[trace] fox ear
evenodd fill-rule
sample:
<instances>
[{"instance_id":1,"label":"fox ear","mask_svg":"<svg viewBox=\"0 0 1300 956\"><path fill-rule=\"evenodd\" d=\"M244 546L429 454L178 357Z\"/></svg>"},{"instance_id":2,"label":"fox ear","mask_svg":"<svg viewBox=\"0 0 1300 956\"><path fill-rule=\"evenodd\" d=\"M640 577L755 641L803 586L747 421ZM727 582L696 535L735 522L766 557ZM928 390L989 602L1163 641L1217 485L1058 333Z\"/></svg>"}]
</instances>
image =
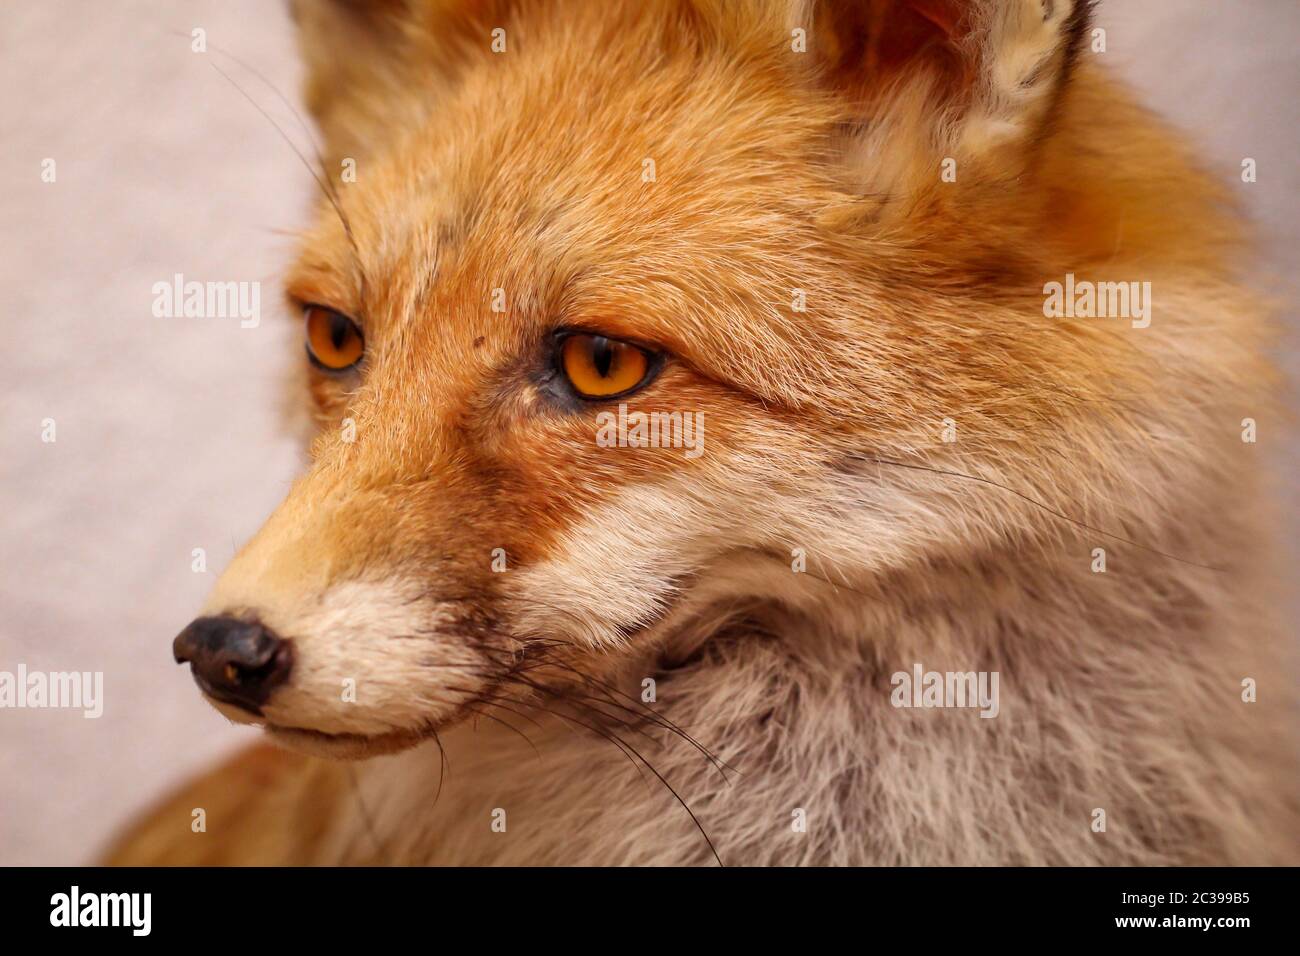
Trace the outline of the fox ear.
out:
<instances>
[{"instance_id":1,"label":"fox ear","mask_svg":"<svg viewBox=\"0 0 1300 956\"><path fill-rule=\"evenodd\" d=\"M458 69L467 48L487 43L488 27L503 22L513 0L289 0L306 69L305 101L325 137L327 158L336 176L340 157L365 155L383 135L383 127L406 128L427 118L435 91L446 88Z\"/></svg>"},{"instance_id":2,"label":"fox ear","mask_svg":"<svg viewBox=\"0 0 1300 956\"><path fill-rule=\"evenodd\" d=\"M336 161L343 156L356 156L369 132L363 105L380 94L385 84L395 81L404 57L403 29L410 13L408 0L289 0L306 70L304 100L324 135L331 170L337 167Z\"/></svg>"},{"instance_id":3,"label":"fox ear","mask_svg":"<svg viewBox=\"0 0 1300 956\"><path fill-rule=\"evenodd\" d=\"M1029 158L1029 146L1044 127L1070 73L1088 21L1092 0L813 0L811 37L821 79L846 105L858 132L854 157L857 174L870 170L861 184L871 191L893 193L920 185L910 179L938 180L945 159L958 177L972 172L978 177L1012 178L1020 174Z\"/></svg>"}]
</instances>

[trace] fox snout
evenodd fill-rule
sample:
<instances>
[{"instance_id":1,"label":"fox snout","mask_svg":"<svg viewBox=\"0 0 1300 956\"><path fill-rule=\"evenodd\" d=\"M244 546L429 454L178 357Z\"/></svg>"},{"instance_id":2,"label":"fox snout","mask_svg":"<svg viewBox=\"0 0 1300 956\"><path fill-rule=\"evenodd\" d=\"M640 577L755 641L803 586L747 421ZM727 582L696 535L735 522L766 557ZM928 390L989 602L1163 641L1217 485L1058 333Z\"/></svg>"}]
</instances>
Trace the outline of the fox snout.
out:
<instances>
[{"instance_id":1,"label":"fox snout","mask_svg":"<svg viewBox=\"0 0 1300 956\"><path fill-rule=\"evenodd\" d=\"M337 456L361 452L350 445L322 457L224 571L200 613L173 641L173 657L187 666L209 703L234 722L262 724L273 738L291 747L334 756L369 754L414 745L442 722L454 719L466 701L484 690L485 654L507 661L509 654L490 625L493 591L475 572L474 556L451 514L438 519L441 481L406 486L354 461L349 472Z\"/></svg>"},{"instance_id":2,"label":"fox snout","mask_svg":"<svg viewBox=\"0 0 1300 956\"><path fill-rule=\"evenodd\" d=\"M262 716L261 705L265 703L272 691L288 679L293 663L293 646L256 621L223 616L198 618L183 630L173 641L173 654L177 663L189 663L196 683L209 697L242 709L256 716Z\"/></svg>"}]
</instances>

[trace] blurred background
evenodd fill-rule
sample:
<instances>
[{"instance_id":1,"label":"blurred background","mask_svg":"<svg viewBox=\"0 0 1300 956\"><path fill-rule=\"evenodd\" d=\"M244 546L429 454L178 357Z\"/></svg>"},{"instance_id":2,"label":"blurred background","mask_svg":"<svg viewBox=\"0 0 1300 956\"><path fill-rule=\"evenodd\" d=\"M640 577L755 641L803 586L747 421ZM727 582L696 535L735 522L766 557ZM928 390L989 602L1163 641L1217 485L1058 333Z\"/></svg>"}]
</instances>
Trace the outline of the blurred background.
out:
<instances>
[{"instance_id":1,"label":"blurred background","mask_svg":"<svg viewBox=\"0 0 1300 956\"><path fill-rule=\"evenodd\" d=\"M0 670L103 671L104 716L86 720L78 710L0 710L0 864L77 864L91 861L119 826L180 780L257 734L229 725L200 699L188 675L170 661L170 640L197 610L224 565L279 501L303 460L285 412L293 372L302 361L298 326L283 313L278 278L316 189L303 165L267 120L212 67L227 71L310 154L307 137L274 91L220 50L239 58L296 103L300 76L287 3L264 0L4 0L0 5L0 322L9 332L0 360ZM1149 104L1184 128L1254 216L1259 232L1258 282L1285 303L1288 335L1280 360L1296 374L1300 144L1300 4L1292 0L1104 0L1096 23L1106 31L1105 65L1133 81ZM195 281L261 282L261 323L242 329L237 318L155 318L152 286L178 274ZM1278 429L1263 429L1260 440L1293 475L1300 457ZM1257 160L1258 182L1240 182L1244 157ZM205 30L208 53L191 52L193 29ZM207 571L193 571L195 548L206 550ZM55 420L55 442L41 440L47 418ZM1293 497L1287 530L1297 539ZM55 181L41 179L52 158Z\"/></svg>"}]
</instances>

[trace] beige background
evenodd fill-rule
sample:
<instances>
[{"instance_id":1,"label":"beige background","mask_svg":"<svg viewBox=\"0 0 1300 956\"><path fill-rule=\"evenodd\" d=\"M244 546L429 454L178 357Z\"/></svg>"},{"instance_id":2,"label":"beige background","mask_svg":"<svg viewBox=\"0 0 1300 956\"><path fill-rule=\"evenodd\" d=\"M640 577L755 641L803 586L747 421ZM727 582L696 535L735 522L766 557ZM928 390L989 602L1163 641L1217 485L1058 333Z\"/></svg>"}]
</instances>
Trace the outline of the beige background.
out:
<instances>
[{"instance_id":1,"label":"beige background","mask_svg":"<svg viewBox=\"0 0 1300 956\"><path fill-rule=\"evenodd\" d=\"M0 669L104 671L106 705L98 721L67 711L0 710L0 863L75 863L90 860L114 828L175 781L256 733L228 725L201 701L187 675L170 661L170 638L189 620L224 564L281 497L301 460L281 418L284 371L302 359L295 326L282 314L276 278L315 188L298 160L263 117L210 66L215 58L303 144L303 135L273 92L231 60L190 53L190 29L205 27L210 48L231 51L295 99L299 74L284 4L262 0L214 2L6 0L0 7L0 319L6 334L0 350ZM1149 102L1188 129L1261 223L1261 270L1296 274L1300 191L1297 153L1300 5L1289 0L1108 0L1098 20L1108 30L1106 61L1139 84ZM179 272L192 280L263 281L261 327L242 330L234 319L158 319L151 314L151 286ZM1243 155L1258 160L1259 183L1243 186L1236 175ZM191 550L207 549L209 573L191 572ZM40 182L41 161L56 159L57 182ZM39 440L45 417L58 423L54 445ZM1275 432L1266 432L1294 468L1295 454ZM1288 279L1277 288L1294 304L1296 284ZM1283 359L1294 369L1294 335Z\"/></svg>"}]
</instances>

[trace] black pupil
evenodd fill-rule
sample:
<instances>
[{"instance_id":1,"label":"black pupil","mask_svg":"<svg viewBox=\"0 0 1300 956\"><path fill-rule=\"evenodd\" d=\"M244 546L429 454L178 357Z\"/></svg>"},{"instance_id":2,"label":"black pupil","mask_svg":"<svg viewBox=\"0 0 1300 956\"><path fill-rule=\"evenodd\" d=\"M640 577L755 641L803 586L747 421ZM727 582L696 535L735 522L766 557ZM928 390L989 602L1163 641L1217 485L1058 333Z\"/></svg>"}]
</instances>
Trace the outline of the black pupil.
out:
<instances>
[{"instance_id":1,"label":"black pupil","mask_svg":"<svg viewBox=\"0 0 1300 956\"><path fill-rule=\"evenodd\" d=\"M339 315L335 314L330 314L330 333L331 341L335 349L341 349L348 336L348 324L346 319Z\"/></svg>"},{"instance_id":2,"label":"black pupil","mask_svg":"<svg viewBox=\"0 0 1300 956\"><path fill-rule=\"evenodd\" d=\"M591 356L594 367L602 378L608 378L614 361L614 351L611 343L606 337L593 337L591 344Z\"/></svg>"}]
</instances>

